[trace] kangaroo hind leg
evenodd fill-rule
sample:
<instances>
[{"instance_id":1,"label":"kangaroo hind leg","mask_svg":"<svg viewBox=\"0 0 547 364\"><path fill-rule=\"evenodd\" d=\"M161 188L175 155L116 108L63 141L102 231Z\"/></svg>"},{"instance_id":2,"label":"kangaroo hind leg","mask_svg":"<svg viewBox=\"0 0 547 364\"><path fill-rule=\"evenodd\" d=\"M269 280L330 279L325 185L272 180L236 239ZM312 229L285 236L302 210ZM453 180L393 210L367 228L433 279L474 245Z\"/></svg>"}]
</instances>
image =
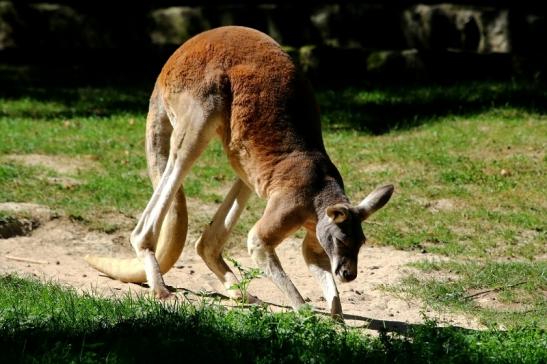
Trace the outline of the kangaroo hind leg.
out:
<instances>
[{"instance_id":1,"label":"kangaroo hind leg","mask_svg":"<svg viewBox=\"0 0 547 364\"><path fill-rule=\"evenodd\" d=\"M177 197L177 192L181 190L182 181L195 161L203 151L214 134L215 120L212 115L205 112L205 108L201 107L199 102L190 97L179 94L173 106L167 105L166 110L173 128L170 138L170 145L167 159L163 173L156 184L154 192L136 226L131 235L131 243L136 252L138 258L142 260L148 284L158 297L163 298L168 296L169 292L163 280L161 267L155 254L156 248L164 220L174 201ZM152 180L155 172L152 169Z\"/></svg>"},{"instance_id":2,"label":"kangaroo hind leg","mask_svg":"<svg viewBox=\"0 0 547 364\"><path fill-rule=\"evenodd\" d=\"M159 99L157 90L155 90L151 98L150 107L147 120L146 131L146 155L149 175L155 190L158 186L162 175L166 168L170 150L170 139L173 132L173 128L166 111L162 103ZM155 251L155 255L158 262L161 274L165 274L176 262L183 250L186 238L188 225L188 221L186 201L182 184L176 193L162 224Z\"/></svg>"},{"instance_id":3,"label":"kangaroo hind leg","mask_svg":"<svg viewBox=\"0 0 547 364\"><path fill-rule=\"evenodd\" d=\"M244 208L252 193L251 189L244 184L241 179L237 179L230 190L222 204L219 207L212 220L196 243L196 251L202 258L211 271L216 275L232 298L241 298L241 292L234 290L232 286L238 282L238 280L230 268L223 259L222 254L224 246L233 228L237 222ZM256 298L248 295L245 299L249 302L257 302Z\"/></svg>"}]
</instances>

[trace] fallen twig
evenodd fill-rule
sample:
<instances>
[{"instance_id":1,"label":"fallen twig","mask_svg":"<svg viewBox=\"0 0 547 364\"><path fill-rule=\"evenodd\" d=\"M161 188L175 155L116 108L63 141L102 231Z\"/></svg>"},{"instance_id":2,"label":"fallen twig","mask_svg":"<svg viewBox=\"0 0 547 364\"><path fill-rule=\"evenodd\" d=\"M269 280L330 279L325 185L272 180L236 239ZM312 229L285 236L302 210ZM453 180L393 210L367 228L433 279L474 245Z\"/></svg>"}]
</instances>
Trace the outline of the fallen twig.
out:
<instances>
[{"instance_id":1,"label":"fallen twig","mask_svg":"<svg viewBox=\"0 0 547 364\"><path fill-rule=\"evenodd\" d=\"M48 262L43 260L39 260L28 258L5 255L5 258L11 260L25 262L29 263L42 264L48 264Z\"/></svg>"},{"instance_id":2,"label":"fallen twig","mask_svg":"<svg viewBox=\"0 0 547 364\"><path fill-rule=\"evenodd\" d=\"M522 281L509 285L500 287L496 287L491 289L488 289L483 291L477 292L473 294L465 296L464 299L468 299L476 297L487 293L499 291L503 289L510 288L527 283L527 281Z\"/></svg>"}]
</instances>

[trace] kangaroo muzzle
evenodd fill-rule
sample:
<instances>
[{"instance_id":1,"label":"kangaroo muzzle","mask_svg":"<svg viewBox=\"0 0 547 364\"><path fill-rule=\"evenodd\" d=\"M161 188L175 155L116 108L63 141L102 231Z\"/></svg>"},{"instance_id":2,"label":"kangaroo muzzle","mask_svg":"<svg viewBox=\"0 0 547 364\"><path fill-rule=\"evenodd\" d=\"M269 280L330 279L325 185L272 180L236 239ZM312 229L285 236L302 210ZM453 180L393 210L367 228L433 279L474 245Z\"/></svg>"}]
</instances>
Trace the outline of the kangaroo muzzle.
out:
<instances>
[{"instance_id":1,"label":"kangaroo muzzle","mask_svg":"<svg viewBox=\"0 0 547 364\"><path fill-rule=\"evenodd\" d=\"M337 277L339 281L344 283L353 281L357 276L357 262L346 258L342 258L339 260L337 260L336 264L332 264L335 268L333 273Z\"/></svg>"}]
</instances>

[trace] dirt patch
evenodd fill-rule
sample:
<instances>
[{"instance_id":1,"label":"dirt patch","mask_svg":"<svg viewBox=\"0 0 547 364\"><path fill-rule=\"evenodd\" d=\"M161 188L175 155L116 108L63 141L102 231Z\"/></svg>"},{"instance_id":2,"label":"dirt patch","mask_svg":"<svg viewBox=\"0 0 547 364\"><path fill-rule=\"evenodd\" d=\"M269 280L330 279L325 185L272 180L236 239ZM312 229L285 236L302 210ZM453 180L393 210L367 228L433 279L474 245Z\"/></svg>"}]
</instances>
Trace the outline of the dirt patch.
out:
<instances>
[{"instance_id":1,"label":"dirt patch","mask_svg":"<svg viewBox=\"0 0 547 364\"><path fill-rule=\"evenodd\" d=\"M26 217L31 218L38 221L41 223L51 220L58 215L46 206L41 205L32 203L22 203L6 202L4 203L0 203L0 211L7 215L17 217Z\"/></svg>"},{"instance_id":2,"label":"dirt patch","mask_svg":"<svg viewBox=\"0 0 547 364\"><path fill-rule=\"evenodd\" d=\"M75 175L84 170L99 169L100 167L99 163L94 158L89 156L73 157L69 157L61 155L49 155L35 154L19 155L13 154L15 155L7 155L3 157L3 160L10 161L29 166L40 166L51 170L63 175Z\"/></svg>"},{"instance_id":3,"label":"dirt patch","mask_svg":"<svg viewBox=\"0 0 547 364\"><path fill-rule=\"evenodd\" d=\"M441 199L437 200L431 201L426 202L424 206L430 211L434 213L444 211L452 211L456 209L457 205L458 204L454 201L449 199Z\"/></svg>"},{"instance_id":4,"label":"dirt patch","mask_svg":"<svg viewBox=\"0 0 547 364\"><path fill-rule=\"evenodd\" d=\"M63 188L64 189L73 189L73 188L83 184L83 182L77 179L71 177L63 176L59 176L55 177L47 177L47 179L46 179L48 183L53 185L57 185Z\"/></svg>"},{"instance_id":5,"label":"dirt patch","mask_svg":"<svg viewBox=\"0 0 547 364\"><path fill-rule=\"evenodd\" d=\"M489 309L499 311L509 311L516 312L529 310L533 307L526 305L519 302L506 302L500 299L498 292L494 291L488 291L484 292L473 290L469 290L469 296L473 296L473 301L480 307L484 309ZM522 294L526 294L524 291Z\"/></svg>"},{"instance_id":6,"label":"dirt patch","mask_svg":"<svg viewBox=\"0 0 547 364\"><path fill-rule=\"evenodd\" d=\"M392 162L372 163L367 164L360 169L360 172L367 174L379 174L387 172L403 174L405 173L405 171L411 170L415 172L424 171L426 167L421 163L413 161L415 162L410 162L404 165Z\"/></svg>"},{"instance_id":7,"label":"dirt patch","mask_svg":"<svg viewBox=\"0 0 547 364\"><path fill-rule=\"evenodd\" d=\"M85 264L83 258L86 254L125 257L135 257L127 238L131 230L120 229L113 234L92 231L66 218L58 218L47 221L32 232L31 236L21 236L0 240L0 274L13 273L37 277L41 279L57 281L83 291L90 291L107 296L123 294L127 292L146 293L147 288L134 284L127 284L107 278ZM354 282L338 285L347 322L352 325L370 327L371 322L403 324L423 323L423 313L429 310L418 300L407 301L382 290L383 285L395 284L409 272L406 264L427 258L434 259L433 255L401 251L384 247L365 246L360 253L360 269L358 278ZM191 234L187 239L187 243L181 258L165 276L166 284L188 292L210 291L224 293L220 283L194 251L193 243L198 236ZM308 271L301 254L301 240L289 239L280 246L277 251L285 269L306 300L315 308L324 309L325 303L319 286ZM249 290L263 300L273 304L272 309L277 310L290 304L287 299L267 278L260 278L252 281ZM475 320L464 316L429 312L428 316L453 325L474 328L481 327ZM240 262L243 267L253 267L254 263L241 246L231 250L229 254ZM127 216L119 220L127 223ZM124 228L132 224L121 223Z\"/></svg>"}]
</instances>

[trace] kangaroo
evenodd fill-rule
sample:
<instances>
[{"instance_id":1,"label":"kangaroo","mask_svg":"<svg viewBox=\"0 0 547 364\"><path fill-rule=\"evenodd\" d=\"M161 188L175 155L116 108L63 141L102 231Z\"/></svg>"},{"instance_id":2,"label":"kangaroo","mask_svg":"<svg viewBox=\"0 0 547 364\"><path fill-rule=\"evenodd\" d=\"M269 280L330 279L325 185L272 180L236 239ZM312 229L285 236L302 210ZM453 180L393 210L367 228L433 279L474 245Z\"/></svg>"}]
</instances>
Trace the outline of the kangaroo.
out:
<instances>
[{"instance_id":1,"label":"kangaroo","mask_svg":"<svg viewBox=\"0 0 547 364\"><path fill-rule=\"evenodd\" d=\"M380 186L356 206L350 204L339 172L328 156L323 143L318 107L312 90L289 57L272 38L254 29L235 26L227 26L203 32L184 43L166 62L156 82L150 101L146 127L146 152L149 174L154 187L154 192L130 237L137 259L117 259L105 257L85 257L89 264L110 277L126 282L147 282L157 297L164 298L171 295L161 276L175 264L183 249L187 231L187 211L182 182L193 164L213 137L219 137L237 178L212 220L195 245L197 252L233 298L241 298L238 290L230 289L238 280L222 256L223 247L253 191L268 202L264 213L248 233L247 248L255 263L289 299L294 309L304 304L303 298L282 268L274 249L288 236L302 227L307 231L302 244L302 253L310 272L319 281L331 315L343 316L335 278L344 283L356 279L358 251L366 240L360 223L387 203L395 189L392 185ZM258 300L249 294L250 302Z\"/></svg>"}]
</instances>

